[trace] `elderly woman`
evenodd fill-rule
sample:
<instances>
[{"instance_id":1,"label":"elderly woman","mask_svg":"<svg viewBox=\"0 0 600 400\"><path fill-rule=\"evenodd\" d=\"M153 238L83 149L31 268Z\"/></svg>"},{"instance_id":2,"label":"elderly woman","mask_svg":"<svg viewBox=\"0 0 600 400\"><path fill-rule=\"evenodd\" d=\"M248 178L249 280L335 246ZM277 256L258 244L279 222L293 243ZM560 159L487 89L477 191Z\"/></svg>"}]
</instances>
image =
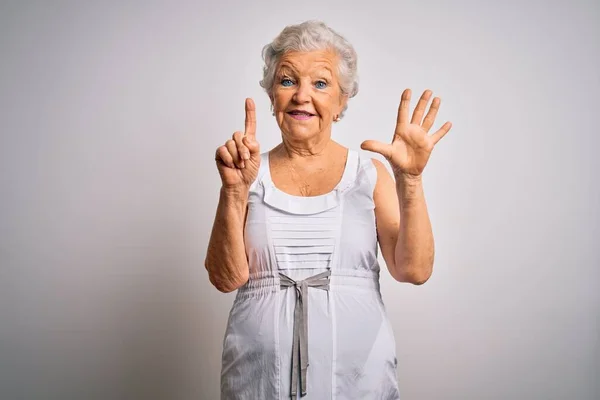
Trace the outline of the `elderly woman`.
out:
<instances>
[{"instance_id":1,"label":"elderly woman","mask_svg":"<svg viewBox=\"0 0 600 400\"><path fill-rule=\"evenodd\" d=\"M429 134L441 101L436 96L425 114L432 92L426 89L409 117L410 89L403 92L391 144L368 140L362 143L362 149L382 154L390 164L395 180L381 162L349 149L331 139L332 126L343 117L349 99L357 94L357 58L353 47L341 36L322 23L310 21L285 28L263 51L265 66L261 85L269 96L275 118L281 130L282 142L268 152L260 152L256 132L255 105L251 99L246 100L245 131L237 133L216 151L216 163L222 182L219 202L205 262L211 283L222 292L238 290L230 314L223 344L221 386L222 399L265 400L304 397L310 399L399 399L394 336L386 315L379 288L378 243L390 274L395 280L420 285L427 281L433 271L434 243L422 187L422 173L434 146L451 128L449 121L433 134Z\"/></svg>"}]
</instances>

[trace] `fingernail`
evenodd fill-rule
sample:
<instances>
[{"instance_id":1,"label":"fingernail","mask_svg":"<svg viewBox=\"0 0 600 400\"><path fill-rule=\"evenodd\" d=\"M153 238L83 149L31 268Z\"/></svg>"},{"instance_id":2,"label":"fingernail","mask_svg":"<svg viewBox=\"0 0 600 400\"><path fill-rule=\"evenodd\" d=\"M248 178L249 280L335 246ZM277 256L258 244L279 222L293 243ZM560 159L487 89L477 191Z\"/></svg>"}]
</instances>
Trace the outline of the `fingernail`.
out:
<instances>
[{"instance_id":1,"label":"fingernail","mask_svg":"<svg viewBox=\"0 0 600 400\"><path fill-rule=\"evenodd\" d=\"M245 168L245 163L242 161L240 164L241 169L242 168Z\"/></svg>"},{"instance_id":2,"label":"fingernail","mask_svg":"<svg viewBox=\"0 0 600 400\"><path fill-rule=\"evenodd\" d=\"M243 153L243 159L245 160L249 160L250 158L250 157L249 153Z\"/></svg>"}]
</instances>

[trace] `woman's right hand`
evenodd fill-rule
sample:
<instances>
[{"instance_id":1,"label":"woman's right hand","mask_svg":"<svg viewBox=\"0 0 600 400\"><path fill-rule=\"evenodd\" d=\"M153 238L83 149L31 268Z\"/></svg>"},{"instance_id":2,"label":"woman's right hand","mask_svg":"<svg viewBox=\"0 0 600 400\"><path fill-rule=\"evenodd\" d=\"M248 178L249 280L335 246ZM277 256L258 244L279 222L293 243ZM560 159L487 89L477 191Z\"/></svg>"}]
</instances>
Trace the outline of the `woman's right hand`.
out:
<instances>
[{"instance_id":1,"label":"woman's right hand","mask_svg":"<svg viewBox=\"0 0 600 400\"><path fill-rule=\"evenodd\" d=\"M257 177L261 159L260 156L260 148L259 144L256 140L256 128L255 105L251 98L247 98L245 104L245 130L243 133L238 131L233 134L231 139L217 149L215 158L218 170L221 177L223 189L238 189L248 190L251 185Z\"/></svg>"}]
</instances>

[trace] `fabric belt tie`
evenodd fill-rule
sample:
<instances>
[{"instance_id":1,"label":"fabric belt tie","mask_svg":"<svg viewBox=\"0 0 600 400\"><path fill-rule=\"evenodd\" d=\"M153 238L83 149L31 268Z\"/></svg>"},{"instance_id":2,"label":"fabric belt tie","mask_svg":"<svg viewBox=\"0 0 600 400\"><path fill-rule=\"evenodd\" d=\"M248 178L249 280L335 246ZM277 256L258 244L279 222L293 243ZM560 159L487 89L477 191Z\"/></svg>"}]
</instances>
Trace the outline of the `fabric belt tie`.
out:
<instances>
[{"instance_id":1,"label":"fabric belt tie","mask_svg":"<svg viewBox=\"0 0 600 400\"><path fill-rule=\"evenodd\" d=\"M301 396L306 395L306 380L308 364L308 290L309 287L318 289L329 290L329 278L331 271L330 270L317 274L300 281L296 281L282 273L279 273L280 279L280 289L286 289L294 286L296 293L296 301L294 311L293 340L292 371L291 396L295 398L297 394L297 389L298 369L300 363L300 376Z\"/></svg>"}]
</instances>

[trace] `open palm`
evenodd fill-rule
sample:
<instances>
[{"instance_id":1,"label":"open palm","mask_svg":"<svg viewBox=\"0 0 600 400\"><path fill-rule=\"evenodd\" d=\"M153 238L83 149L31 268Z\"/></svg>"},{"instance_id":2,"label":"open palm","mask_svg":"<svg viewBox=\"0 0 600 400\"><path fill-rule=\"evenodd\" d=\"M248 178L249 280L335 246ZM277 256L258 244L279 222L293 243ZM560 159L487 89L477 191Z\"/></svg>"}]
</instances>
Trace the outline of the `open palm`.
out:
<instances>
[{"instance_id":1,"label":"open palm","mask_svg":"<svg viewBox=\"0 0 600 400\"><path fill-rule=\"evenodd\" d=\"M438 97L434 98L427 114L423 117L432 93L429 89L425 91L419 100L412 117L409 122L409 110L411 95L411 89L404 89L398 111L396 126L392 142L388 144L373 140L364 141L361 145L362 149L379 153L388 160L396 176L402 175L413 177L417 177L421 175L428 161L433 148L450 129L452 124L448 121L437 131L431 135L427 134L434 123L441 101Z\"/></svg>"}]
</instances>

